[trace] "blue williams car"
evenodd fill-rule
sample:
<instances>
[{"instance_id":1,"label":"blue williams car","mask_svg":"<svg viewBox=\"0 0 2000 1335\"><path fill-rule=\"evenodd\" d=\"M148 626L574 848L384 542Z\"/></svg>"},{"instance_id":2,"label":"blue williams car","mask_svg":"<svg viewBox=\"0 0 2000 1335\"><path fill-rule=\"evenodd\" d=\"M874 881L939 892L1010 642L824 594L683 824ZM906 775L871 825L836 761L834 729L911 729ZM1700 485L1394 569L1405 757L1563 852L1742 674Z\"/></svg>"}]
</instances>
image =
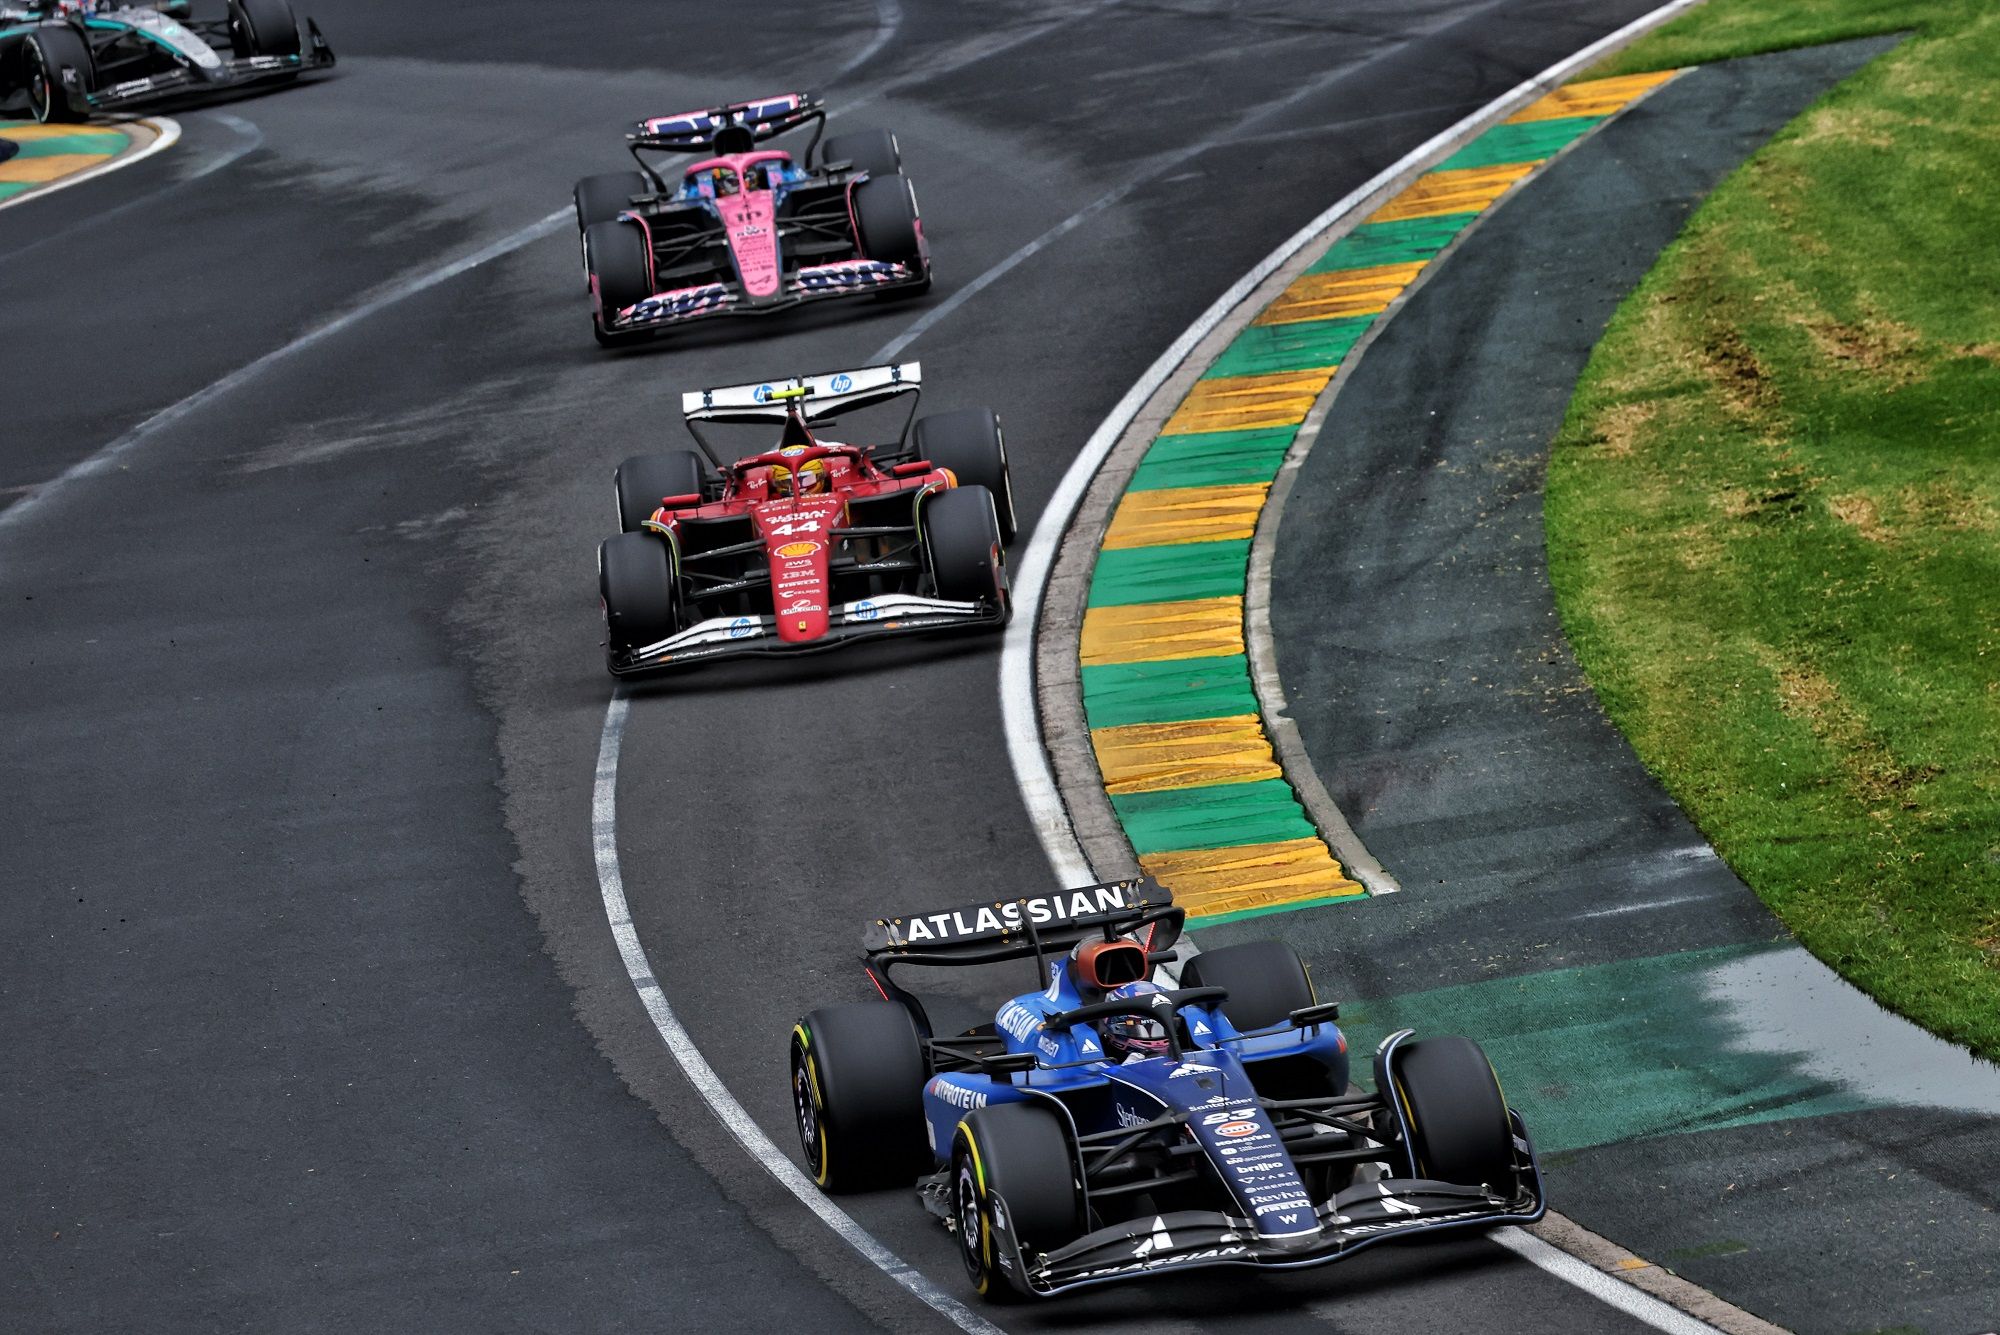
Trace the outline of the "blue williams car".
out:
<instances>
[{"instance_id":1,"label":"blue williams car","mask_svg":"<svg viewBox=\"0 0 2000 1335\"><path fill-rule=\"evenodd\" d=\"M1186 957L1172 988L1151 980L1173 961L1185 914L1156 882L1135 879L933 914L877 920L865 937L866 971L879 999L818 1007L794 1027L790 1059L796 1117L807 1164L822 1188L836 1193L916 1182L921 1202L953 1232L973 1287L991 1300L1038 1296L1165 1271L1219 1265L1295 1268L1329 1263L1382 1240L1540 1219L1546 1208L1533 1146L1480 1048L1468 1039L1392 1033L1373 1054L1374 1094L1355 1089L1335 1004L1318 1002L1298 954L1277 940L1232 945ZM951 1036L935 1033L923 1002L889 977L900 965L965 966L1033 958L1040 985L1001 1004L992 1020Z\"/></svg>"},{"instance_id":2,"label":"blue williams car","mask_svg":"<svg viewBox=\"0 0 2000 1335\"><path fill-rule=\"evenodd\" d=\"M0 0L0 106L25 95L28 113L42 123L80 121L93 114L129 110L196 95L233 91L333 66L334 55L313 21L297 19L288 0L219 0L201 17L187 0L120 3L115 0Z\"/></svg>"}]
</instances>

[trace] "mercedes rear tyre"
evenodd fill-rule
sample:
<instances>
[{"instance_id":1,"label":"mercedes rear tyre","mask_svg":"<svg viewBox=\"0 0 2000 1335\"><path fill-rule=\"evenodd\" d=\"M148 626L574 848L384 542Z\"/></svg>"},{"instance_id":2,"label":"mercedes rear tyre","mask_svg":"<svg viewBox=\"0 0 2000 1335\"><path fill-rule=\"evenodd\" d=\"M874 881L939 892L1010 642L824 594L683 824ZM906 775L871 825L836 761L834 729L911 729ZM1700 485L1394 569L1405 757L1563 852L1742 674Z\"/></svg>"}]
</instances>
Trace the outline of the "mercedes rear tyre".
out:
<instances>
[{"instance_id":1,"label":"mercedes rear tyre","mask_svg":"<svg viewBox=\"0 0 2000 1335\"><path fill-rule=\"evenodd\" d=\"M634 222L614 221L588 225L584 231L584 256L595 308L594 331L600 346L621 346L634 340L632 335L613 332L607 327L616 315L652 295L651 257L645 231Z\"/></svg>"},{"instance_id":2,"label":"mercedes rear tyre","mask_svg":"<svg viewBox=\"0 0 2000 1335\"><path fill-rule=\"evenodd\" d=\"M1298 953L1287 943L1274 940L1260 940L1200 952L1183 967L1181 982L1184 987L1217 986L1228 990L1220 1008L1233 1026L1243 1033L1285 1023L1293 1011L1316 1002L1310 978Z\"/></svg>"},{"instance_id":3,"label":"mercedes rear tyre","mask_svg":"<svg viewBox=\"0 0 2000 1335\"><path fill-rule=\"evenodd\" d=\"M929 415L915 422L912 439L915 456L952 472L959 484L985 486L993 495L1003 544L1012 545L1018 533L1003 433L998 417L990 408L974 408Z\"/></svg>"},{"instance_id":4,"label":"mercedes rear tyre","mask_svg":"<svg viewBox=\"0 0 2000 1335\"><path fill-rule=\"evenodd\" d=\"M229 0L229 28L233 52L239 59L257 56L280 57L301 55L302 47L299 25L289 0Z\"/></svg>"},{"instance_id":5,"label":"mercedes rear tyre","mask_svg":"<svg viewBox=\"0 0 2000 1335\"><path fill-rule=\"evenodd\" d=\"M859 246L865 258L896 264L919 265L922 258L919 217L912 187L903 175L892 173L868 178L854 188L851 196Z\"/></svg>"},{"instance_id":6,"label":"mercedes rear tyre","mask_svg":"<svg viewBox=\"0 0 2000 1335\"><path fill-rule=\"evenodd\" d=\"M645 522L659 508L663 498L700 495L705 475L701 457L693 451L678 450L628 458L615 470L614 483L621 532L628 533L641 530Z\"/></svg>"},{"instance_id":7,"label":"mercedes rear tyre","mask_svg":"<svg viewBox=\"0 0 2000 1335\"><path fill-rule=\"evenodd\" d=\"M891 1001L869 1001L817 1007L793 1029L790 1058L796 1122L808 1169L829 1193L908 1185L933 1166L922 1101L930 1071L918 1033L907 1009Z\"/></svg>"},{"instance_id":8,"label":"mercedes rear tyre","mask_svg":"<svg viewBox=\"0 0 2000 1335\"><path fill-rule=\"evenodd\" d=\"M890 131L873 130L841 134L827 139L820 153L820 161L825 164L846 163L851 169L865 171L872 177L892 175L901 171L900 147L895 135Z\"/></svg>"},{"instance_id":9,"label":"mercedes rear tyre","mask_svg":"<svg viewBox=\"0 0 2000 1335\"><path fill-rule=\"evenodd\" d=\"M679 602L666 540L649 532L622 533L602 543L599 554L600 590L609 638L609 651L615 658L664 639L679 630Z\"/></svg>"},{"instance_id":10,"label":"mercedes rear tyre","mask_svg":"<svg viewBox=\"0 0 2000 1335\"><path fill-rule=\"evenodd\" d=\"M1418 1176L1465 1186L1482 1186L1499 1195L1511 1195L1517 1187L1512 1131L1504 1098L1494 1071L1480 1047L1468 1038L1449 1036L1406 1041L1393 1050L1389 1074L1398 1089L1377 1091L1386 1099L1401 1097L1408 1118L1411 1155Z\"/></svg>"},{"instance_id":11,"label":"mercedes rear tyre","mask_svg":"<svg viewBox=\"0 0 2000 1335\"><path fill-rule=\"evenodd\" d=\"M985 487L971 484L929 494L922 503L918 517L937 597L951 601L999 603L1011 614L1000 527L992 493Z\"/></svg>"},{"instance_id":12,"label":"mercedes rear tyre","mask_svg":"<svg viewBox=\"0 0 2000 1335\"><path fill-rule=\"evenodd\" d=\"M72 109L63 82L62 70L66 67L74 70L81 83L79 91L89 94L95 87L94 65L88 43L73 29L67 26L49 25L35 29L26 39L23 53L31 113L36 121L43 124L77 122L85 120L85 113Z\"/></svg>"},{"instance_id":13,"label":"mercedes rear tyre","mask_svg":"<svg viewBox=\"0 0 2000 1335\"><path fill-rule=\"evenodd\" d=\"M1084 1196L1076 1176L1075 1153L1064 1125L1052 1111L1036 1105L1015 1103L973 1110L960 1122L953 1139L950 1176L954 1228L964 1266L975 1289L990 1302L1013 1301L1025 1291L1016 1287L1020 1265L1001 1266L1000 1258L1010 1250L1024 1257L1054 1250L1075 1240L1085 1229Z\"/></svg>"}]
</instances>

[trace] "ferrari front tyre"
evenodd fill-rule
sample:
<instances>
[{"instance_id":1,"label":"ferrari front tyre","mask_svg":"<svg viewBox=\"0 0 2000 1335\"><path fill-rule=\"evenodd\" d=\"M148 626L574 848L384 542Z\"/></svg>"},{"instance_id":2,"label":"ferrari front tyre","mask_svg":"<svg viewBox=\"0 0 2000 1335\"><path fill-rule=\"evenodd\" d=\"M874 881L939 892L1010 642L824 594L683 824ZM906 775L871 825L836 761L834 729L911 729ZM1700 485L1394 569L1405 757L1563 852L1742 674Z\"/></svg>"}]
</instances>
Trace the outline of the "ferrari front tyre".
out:
<instances>
[{"instance_id":1,"label":"ferrari front tyre","mask_svg":"<svg viewBox=\"0 0 2000 1335\"><path fill-rule=\"evenodd\" d=\"M700 495L705 475L701 457L693 451L678 450L630 457L619 465L613 478L621 532L629 533L640 530L666 496Z\"/></svg>"},{"instance_id":2,"label":"ferrari front tyre","mask_svg":"<svg viewBox=\"0 0 2000 1335\"><path fill-rule=\"evenodd\" d=\"M937 597L951 601L1005 603L1007 598L1002 536L992 493L984 486L970 485L929 493L920 505L918 519Z\"/></svg>"},{"instance_id":3,"label":"ferrari front tyre","mask_svg":"<svg viewBox=\"0 0 2000 1335\"><path fill-rule=\"evenodd\" d=\"M650 532L623 533L602 543L599 554L600 588L612 655L627 653L667 638L679 629L679 602L666 541Z\"/></svg>"},{"instance_id":4,"label":"ferrari front tyre","mask_svg":"<svg viewBox=\"0 0 2000 1335\"><path fill-rule=\"evenodd\" d=\"M789 1051L796 1122L808 1169L829 1193L908 1185L934 1165L923 1107L923 1090L931 1072L909 1011L891 1001L869 1001L817 1007L795 1026Z\"/></svg>"},{"instance_id":5,"label":"ferrari front tyre","mask_svg":"<svg viewBox=\"0 0 2000 1335\"><path fill-rule=\"evenodd\" d=\"M613 221L588 225L584 231L585 262L596 309L594 328L599 344L614 347L631 339L607 328L615 315L652 295L652 265L646 233L637 223Z\"/></svg>"},{"instance_id":6,"label":"ferrari front tyre","mask_svg":"<svg viewBox=\"0 0 2000 1335\"><path fill-rule=\"evenodd\" d=\"M901 160L899 143L892 131L872 130L847 133L829 137L820 152L821 163L847 163L851 169L866 171L871 177L891 175L901 171Z\"/></svg>"},{"instance_id":7,"label":"ferrari front tyre","mask_svg":"<svg viewBox=\"0 0 2000 1335\"><path fill-rule=\"evenodd\" d=\"M872 176L855 187L851 195L858 245L867 259L915 266L922 262L922 249L917 209L913 192L908 180L900 174Z\"/></svg>"},{"instance_id":8,"label":"ferrari front tyre","mask_svg":"<svg viewBox=\"0 0 2000 1335\"><path fill-rule=\"evenodd\" d=\"M578 181L573 190L573 201L579 233L593 224L613 221L628 207L635 196L652 193L651 183L642 172L627 171L589 176Z\"/></svg>"},{"instance_id":9,"label":"ferrari front tyre","mask_svg":"<svg viewBox=\"0 0 2000 1335\"><path fill-rule=\"evenodd\" d=\"M289 0L229 0L229 24L233 53L240 58L256 56L278 57L297 56L303 51L299 26Z\"/></svg>"},{"instance_id":10,"label":"ferrari front tyre","mask_svg":"<svg viewBox=\"0 0 2000 1335\"><path fill-rule=\"evenodd\" d=\"M1026 1292L1025 1280L1011 1258L1052 1251L1075 1240L1085 1229L1084 1196L1077 1177L1076 1154L1064 1123L1049 1109L1032 1104L1007 1104L974 1110L961 1120L954 1136L950 1167L952 1221L963 1264L975 1289L988 1301L1008 1302Z\"/></svg>"},{"instance_id":11,"label":"ferrari front tyre","mask_svg":"<svg viewBox=\"0 0 2000 1335\"><path fill-rule=\"evenodd\" d=\"M61 73L66 66L76 71L82 86L80 91L87 93L94 88L94 65L88 44L74 29L59 24L38 27L26 38L23 53L31 113L36 121L44 124L83 121L85 114L71 108Z\"/></svg>"},{"instance_id":12,"label":"ferrari front tyre","mask_svg":"<svg viewBox=\"0 0 2000 1335\"><path fill-rule=\"evenodd\" d=\"M1378 1091L1384 1099L1399 1099L1408 1127L1414 1169L1418 1176L1463 1186L1484 1186L1499 1195L1511 1195L1517 1186L1512 1130L1499 1082L1484 1052L1469 1038L1448 1036L1406 1041L1393 1050L1388 1074L1395 1088Z\"/></svg>"},{"instance_id":13,"label":"ferrari front tyre","mask_svg":"<svg viewBox=\"0 0 2000 1335\"><path fill-rule=\"evenodd\" d=\"M1224 987L1229 994L1221 1003L1222 1012L1238 1031L1247 1032L1285 1023L1293 1011L1316 1002L1310 978L1298 953L1286 942L1263 939L1200 952L1184 966L1181 980L1183 987Z\"/></svg>"},{"instance_id":14,"label":"ferrari front tyre","mask_svg":"<svg viewBox=\"0 0 2000 1335\"><path fill-rule=\"evenodd\" d=\"M974 408L929 415L916 421L911 439L916 457L951 471L960 484L985 486L993 495L1003 544L1012 545L1018 533L1003 433L998 417L990 408Z\"/></svg>"}]
</instances>

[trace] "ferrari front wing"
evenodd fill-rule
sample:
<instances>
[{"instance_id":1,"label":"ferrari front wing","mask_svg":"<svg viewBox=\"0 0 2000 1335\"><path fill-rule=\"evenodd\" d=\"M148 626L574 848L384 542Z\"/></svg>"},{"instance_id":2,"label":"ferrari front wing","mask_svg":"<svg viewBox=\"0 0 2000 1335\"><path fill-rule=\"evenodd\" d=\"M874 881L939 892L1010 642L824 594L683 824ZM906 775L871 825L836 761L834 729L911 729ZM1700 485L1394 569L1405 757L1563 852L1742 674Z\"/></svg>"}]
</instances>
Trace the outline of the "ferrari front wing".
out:
<instances>
[{"instance_id":1,"label":"ferrari front wing","mask_svg":"<svg viewBox=\"0 0 2000 1335\"><path fill-rule=\"evenodd\" d=\"M608 663L612 674L622 676L731 657L768 656L816 652L885 636L996 626L1005 622L1008 609L1003 602L955 601L915 595L893 594L846 603L833 608L826 633L811 641L789 641L779 638L774 615L710 618L655 643L624 654L614 651Z\"/></svg>"}]
</instances>

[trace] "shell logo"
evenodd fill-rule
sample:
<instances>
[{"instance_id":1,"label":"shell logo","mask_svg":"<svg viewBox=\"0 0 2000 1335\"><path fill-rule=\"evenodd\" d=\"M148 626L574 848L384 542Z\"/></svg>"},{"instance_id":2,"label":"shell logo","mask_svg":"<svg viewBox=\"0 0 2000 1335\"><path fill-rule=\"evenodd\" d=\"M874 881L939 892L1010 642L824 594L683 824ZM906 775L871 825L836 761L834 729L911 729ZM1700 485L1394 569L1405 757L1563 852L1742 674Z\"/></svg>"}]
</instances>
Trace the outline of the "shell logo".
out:
<instances>
[{"instance_id":1,"label":"shell logo","mask_svg":"<svg viewBox=\"0 0 2000 1335\"><path fill-rule=\"evenodd\" d=\"M792 558L810 556L822 550L822 543L808 541L801 541L784 544L776 549L776 556Z\"/></svg>"}]
</instances>

